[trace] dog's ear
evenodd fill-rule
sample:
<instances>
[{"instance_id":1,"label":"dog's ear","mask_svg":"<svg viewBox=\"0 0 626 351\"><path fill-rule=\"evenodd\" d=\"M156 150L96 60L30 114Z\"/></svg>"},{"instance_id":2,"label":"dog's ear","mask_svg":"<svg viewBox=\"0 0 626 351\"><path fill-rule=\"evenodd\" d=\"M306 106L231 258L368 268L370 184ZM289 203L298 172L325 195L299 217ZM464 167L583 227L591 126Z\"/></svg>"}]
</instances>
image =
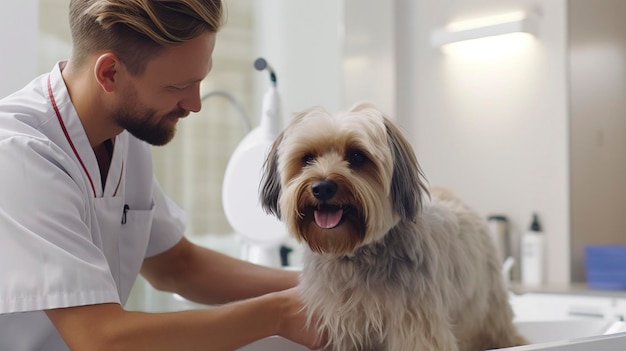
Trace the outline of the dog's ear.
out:
<instances>
[{"instance_id":1,"label":"dog's ear","mask_svg":"<svg viewBox=\"0 0 626 351\"><path fill-rule=\"evenodd\" d=\"M323 111L322 107L314 107L307 110L294 114L291 123L279 135L274 141L271 146L263 166L263 175L259 187L261 205L266 212L274 215L280 219L281 215L280 211L280 207L278 203L281 192L281 185L280 174L278 168L278 149L284 138L285 133L291 128L298 123L310 113L314 111Z\"/></svg>"},{"instance_id":2,"label":"dog's ear","mask_svg":"<svg viewBox=\"0 0 626 351\"><path fill-rule=\"evenodd\" d=\"M424 183L423 174L420 168L411 145L397 124L388 117L383 115L385 127L386 127L389 145L394 159L393 165L393 172L391 184L391 197L395 211L405 220L415 220L422 206L422 196L428 195L428 190Z\"/></svg>"},{"instance_id":3,"label":"dog's ear","mask_svg":"<svg viewBox=\"0 0 626 351\"><path fill-rule=\"evenodd\" d=\"M280 177L278 170L278 156L277 154L278 148L283 138L284 131L276 139L273 143L270 149L267 157L264 163L263 170L263 174L259 188L261 204L265 211L280 218L280 210L278 204L278 200L281 192Z\"/></svg>"}]
</instances>

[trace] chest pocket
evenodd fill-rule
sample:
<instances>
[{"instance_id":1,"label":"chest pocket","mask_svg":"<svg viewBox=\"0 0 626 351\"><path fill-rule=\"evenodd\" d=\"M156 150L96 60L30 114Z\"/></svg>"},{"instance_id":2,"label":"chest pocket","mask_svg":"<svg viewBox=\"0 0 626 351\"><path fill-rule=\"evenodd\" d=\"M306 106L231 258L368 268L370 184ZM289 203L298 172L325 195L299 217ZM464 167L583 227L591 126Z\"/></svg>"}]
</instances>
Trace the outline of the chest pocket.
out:
<instances>
[{"instance_id":1,"label":"chest pocket","mask_svg":"<svg viewBox=\"0 0 626 351\"><path fill-rule=\"evenodd\" d=\"M116 283L121 302L125 304L131 289L141 267L146 251L149 240L154 210L154 201L148 209L133 209L124 204L121 196L111 198L101 198L95 199L96 210L100 232L101 248L108 262L111 273Z\"/></svg>"}]
</instances>

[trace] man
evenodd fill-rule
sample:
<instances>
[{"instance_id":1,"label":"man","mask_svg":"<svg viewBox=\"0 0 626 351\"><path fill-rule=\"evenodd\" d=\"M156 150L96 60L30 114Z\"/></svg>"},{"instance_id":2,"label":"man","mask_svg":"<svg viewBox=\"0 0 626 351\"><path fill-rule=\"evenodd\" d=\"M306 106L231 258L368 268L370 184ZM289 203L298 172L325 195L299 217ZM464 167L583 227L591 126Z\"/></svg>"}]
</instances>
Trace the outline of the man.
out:
<instances>
[{"instance_id":1,"label":"man","mask_svg":"<svg viewBox=\"0 0 626 351\"><path fill-rule=\"evenodd\" d=\"M0 350L22 351L33 350L232 350L269 335L280 335L315 349L323 342L307 324L297 289L297 273L257 266L191 244L183 236L182 211L164 195L153 177L149 144L162 146L173 137L177 120L201 109L199 85L211 69L211 57L222 18L221 0L146 1L142 0L71 0L70 5L70 24L74 49L70 59L0 102L0 314ZM222 305L204 310L154 314L125 311L122 307L139 272L157 289L176 292L192 301Z\"/></svg>"}]
</instances>

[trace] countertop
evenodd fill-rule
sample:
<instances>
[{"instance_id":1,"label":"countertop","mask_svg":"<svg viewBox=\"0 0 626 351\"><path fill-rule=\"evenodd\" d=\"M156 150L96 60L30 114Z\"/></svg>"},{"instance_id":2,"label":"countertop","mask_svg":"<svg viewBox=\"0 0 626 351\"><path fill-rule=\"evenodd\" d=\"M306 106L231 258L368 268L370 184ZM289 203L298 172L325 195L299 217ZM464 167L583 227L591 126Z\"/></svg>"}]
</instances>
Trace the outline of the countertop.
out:
<instances>
[{"instance_id":1,"label":"countertop","mask_svg":"<svg viewBox=\"0 0 626 351\"><path fill-rule=\"evenodd\" d=\"M590 287L584 283L575 283L564 285L548 285L529 288L515 282L511 284L511 289L514 293L519 295L527 293L552 294L562 294L582 296L607 297L612 298L622 298L626 299L626 290L620 290L598 289Z\"/></svg>"}]
</instances>

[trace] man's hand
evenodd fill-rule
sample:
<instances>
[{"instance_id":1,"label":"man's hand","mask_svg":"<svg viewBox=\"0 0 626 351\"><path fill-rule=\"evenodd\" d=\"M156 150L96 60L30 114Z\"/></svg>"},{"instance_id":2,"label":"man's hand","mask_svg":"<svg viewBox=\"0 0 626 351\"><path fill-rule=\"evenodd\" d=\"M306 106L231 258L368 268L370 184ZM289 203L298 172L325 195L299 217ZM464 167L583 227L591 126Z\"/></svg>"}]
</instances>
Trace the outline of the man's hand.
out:
<instances>
[{"instance_id":1,"label":"man's hand","mask_svg":"<svg viewBox=\"0 0 626 351\"><path fill-rule=\"evenodd\" d=\"M307 322L307 313L304 309L300 295L299 288L295 287L281 292L275 293L284 299L283 307L285 311L280 314L284 317L280 322L278 328L278 334L281 336L303 345L316 351L326 345L326 337L319 334L317 326L317 320L314 316L311 318L310 325Z\"/></svg>"}]
</instances>

